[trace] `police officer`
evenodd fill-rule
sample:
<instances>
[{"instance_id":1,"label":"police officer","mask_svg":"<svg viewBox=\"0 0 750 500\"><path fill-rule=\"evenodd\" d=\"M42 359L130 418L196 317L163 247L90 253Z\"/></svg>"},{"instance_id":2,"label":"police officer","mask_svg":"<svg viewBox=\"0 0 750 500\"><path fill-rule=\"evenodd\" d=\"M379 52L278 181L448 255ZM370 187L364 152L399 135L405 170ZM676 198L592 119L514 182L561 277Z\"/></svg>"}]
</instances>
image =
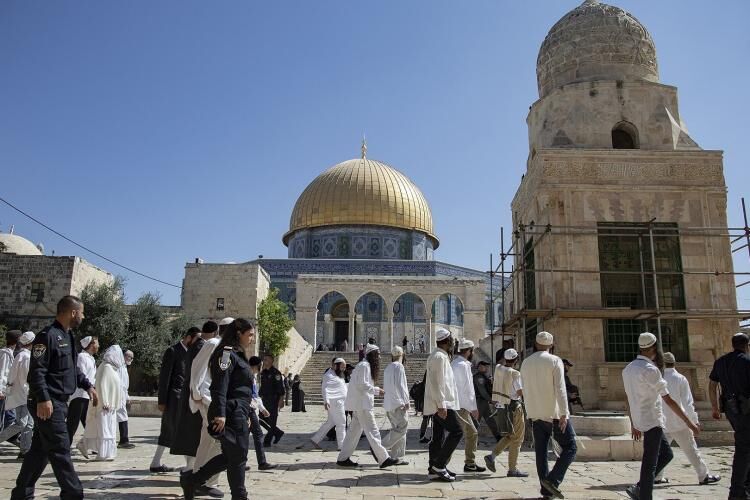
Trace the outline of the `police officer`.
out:
<instances>
[{"instance_id":1,"label":"police officer","mask_svg":"<svg viewBox=\"0 0 750 500\"><path fill-rule=\"evenodd\" d=\"M264 440L264 446L271 446L273 437L273 443L277 443L285 433L277 427L278 416L280 409L284 407L284 397L285 393L283 380L283 376L279 370L273 366L274 358L272 354L266 353L263 358L263 369L260 375L260 396L264 405L269 413L269 417L261 416L261 420L268 431Z\"/></svg>"},{"instance_id":2,"label":"police officer","mask_svg":"<svg viewBox=\"0 0 750 500\"><path fill-rule=\"evenodd\" d=\"M203 484L211 477L225 470L233 500L245 500L249 498L245 485L245 470L249 446L249 431L248 420L251 414L251 406L253 377L246 353L252 344L255 332L253 325L243 318L237 318L227 329L220 343L215 350L209 362L209 367L212 379L210 387L211 401L207 414L211 434L220 441L222 453L212 458L196 472L189 470L181 474L180 481L185 500L194 500L196 487Z\"/></svg>"},{"instance_id":3,"label":"police officer","mask_svg":"<svg viewBox=\"0 0 750 500\"><path fill-rule=\"evenodd\" d=\"M483 419L488 426L496 441L500 441L501 437L496 424L495 419L490 416L492 412L491 407L492 380L487 374L489 363L483 361L479 361L478 366L478 370L473 377L473 381L480 420Z\"/></svg>"},{"instance_id":4,"label":"police officer","mask_svg":"<svg viewBox=\"0 0 750 500\"><path fill-rule=\"evenodd\" d=\"M733 352L724 355L715 361L713 368L710 374L709 395L712 407L712 417L717 420L721 419L721 412L725 413L734 430L735 450L732 466L732 473L729 499L747 499L750 495L750 479L748 475L750 468L750 362L749 349L750 339L745 333L737 333L732 338Z\"/></svg>"},{"instance_id":5,"label":"police officer","mask_svg":"<svg viewBox=\"0 0 750 500\"><path fill-rule=\"evenodd\" d=\"M30 392L28 406L34 420L34 431L30 450L26 454L14 488L11 494L11 500L22 500L34 497L35 483L50 462L61 490L61 499L84 499L82 485L74 469L70 454L71 443L66 424L67 402L70 396L79 387L87 391L94 407L98 404L97 394L91 383L77 368L77 357L72 330L80 325L84 318L84 305L78 297L68 295L58 302L55 322L36 336L32 349L28 378Z\"/></svg>"}]
</instances>

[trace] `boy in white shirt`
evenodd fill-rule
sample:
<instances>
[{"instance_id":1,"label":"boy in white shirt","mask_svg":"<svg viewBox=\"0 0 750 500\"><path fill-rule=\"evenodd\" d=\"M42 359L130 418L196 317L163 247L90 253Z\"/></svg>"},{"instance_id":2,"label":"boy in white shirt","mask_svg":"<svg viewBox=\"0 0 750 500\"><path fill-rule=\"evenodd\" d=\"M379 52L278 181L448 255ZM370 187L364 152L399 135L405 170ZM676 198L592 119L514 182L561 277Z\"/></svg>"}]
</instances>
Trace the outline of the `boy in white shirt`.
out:
<instances>
[{"instance_id":1,"label":"boy in white shirt","mask_svg":"<svg viewBox=\"0 0 750 500\"><path fill-rule=\"evenodd\" d=\"M471 363L473 356L474 344L471 340L463 339L458 344L459 354L453 358L451 365L458 394L459 408L457 415L463 431L465 440L465 459L464 472L485 472L485 468L477 465L474 460L478 442L478 434L475 422L477 421L479 416L474 388Z\"/></svg>"},{"instance_id":2,"label":"boy in white shirt","mask_svg":"<svg viewBox=\"0 0 750 500\"><path fill-rule=\"evenodd\" d=\"M402 362L404 354L403 347L394 346L391 353L392 361L386 368L384 372L384 401L383 405L392 428L389 433L383 440L383 445L392 457L399 461L398 465L409 465L404 459L406 448L406 436L408 428L408 411L410 407L409 394L404 366Z\"/></svg>"},{"instance_id":3,"label":"boy in white shirt","mask_svg":"<svg viewBox=\"0 0 750 500\"><path fill-rule=\"evenodd\" d=\"M9 373L5 402L6 410L15 411L15 421L0 432L0 443L19 433L18 441L20 450L17 460L22 460L30 448L33 434L34 423L32 415L28 411L27 402L29 389L27 379L30 362L30 348L35 336L34 332L28 331L21 335L18 341L20 348L15 357Z\"/></svg>"},{"instance_id":4,"label":"boy in white shirt","mask_svg":"<svg viewBox=\"0 0 750 500\"><path fill-rule=\"evenodd\" d=\"M346 434L346 425L345 402L347 394L347 385L344 378L344 373L346 369L346 361L342 358L333 358L332 365L323 375L321 386L321 394L328 417L311 439L312 446L321 450L320 443L322 440L331 429L335 427L338 449L341 450Z\"/></svg>"}]
</instances>

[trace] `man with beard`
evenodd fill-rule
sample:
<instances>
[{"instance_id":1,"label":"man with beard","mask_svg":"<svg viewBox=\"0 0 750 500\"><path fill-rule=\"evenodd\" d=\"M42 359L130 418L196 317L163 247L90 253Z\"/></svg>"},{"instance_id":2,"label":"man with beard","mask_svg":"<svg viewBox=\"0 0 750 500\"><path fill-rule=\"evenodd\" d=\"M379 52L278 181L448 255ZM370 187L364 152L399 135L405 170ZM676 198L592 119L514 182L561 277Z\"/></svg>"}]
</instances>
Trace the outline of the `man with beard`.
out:
<instances>
[{"instance_id":1,"label":"man with beard","mask_svg":"<svg viewBox=\"0 0 750 500\"><path fill-rule=\"evenodd\" d=\"M428 474L441 481L454 482L456 477L447 467L453 453L464 434L456 411L460 408L457 391L450 359L450 354L453 350L454 342L450 331L441 327L435 333L436 347L428 358L425 382L424 416L432 416L433 430L433 436L429 446L429 459Z\"/></svg>"},{"instance_id":2,"label":"man with beard","mask_svg":"<svg viewBox=\"0 0 750 500\"><path fill-rule=\"evenodd\" d=\"M463 339L458 344L459 353L453 360L451 364L458 393L459 405L458 416L465 438L465 459L464 472L483 472L487 469L475 464L475 455L478 443L477 421L479 416L474 389L472 374L472 364L474 344L471 340Z\"/></svg>"},{"instance_id":3,"label":"man with beard","mask_svg":"<svg viewBox=\"0 0 750 500\"><path fill-rule=\"evenodd\" d=\"M331 429L335 429L338 448L340 450L346 434L346 425L345 402L347 394L347 385L344 378L344 373L346 369L346 361L342 358L335 358L332 362L332 366L324 373L321 386L321 393L323 400L325 409L328 413L328 417L311 439L312 446L321 450L320 443L323 438Z\"/></svg>"},{"instance_id":4,"label":"man with beard","mask_svg":"<svg viewBox=\"0 0 750 500\"><path fill-rule=\"evenodd\" d=\"M86 420L89 404L89 396L86 390L78 388L71 398L68 405L67 426L69 436L72 441L78 428L79 422L85 428L86 424ZM97 369L96 362L94 356L99 352L99 343L97 337L87 336L80 340L80 344L83 350L79 354L77 360L77 368L91 384L95 384L95 376Z\"/></svg>"},{"instance_id":5,"label":"man with beard","mask_svg":"<svg viewBox=\"0 0 750 500\"><path fill-rule=\"evenodd\" d=\"M398 346L394 346L391 353L392 361L386 368L384 372L384 387L385 397L383 406L392 428L383 441L383 445L392 457L398 461L398 465L409 465L404 459L406 450L406 436L408 428L408 412L410 408L409 394L403 361L404 355L404 349Z\"/></svg>"},{"instance_id":6,"label":"man with beard","mask_svg":"<svg viewBox=\"0 0 750 500\"><path fill-rule=\"evenodd\" d=\"M93 405L98 403L96 390L77 368L77 357L72 330L79 327L84 318L84 306L81 300L74 296L65 296L58 302L55 322L37 335L32 348L28 377L29 393L28 407L32 410L34 421L34 431L30 450L26 454L14 488L11 494L11 500L21 500L34 498L35 485L49 462L61 489L61 499L83 499L83 489L70 457L70 439L66 427L67 401L78 387L88 391Z\"/></svg>"},{"instance_id":7,"label":"man with beard","mask_svg":"<svg viewBox=\"0 0 750 500\"><path fill-rule=\"evenodd\" d=\"M628 364L622 372L622 376L630 412L632 436L637 441L643 438L643 452L639 483L627 488L626 493L635 500L652 500L654 480L673 458L673 453L664 433L665 419L662 407L663 401L695 436L699 434L699 428L688 417L678 403L670 397L667 384L657 364L661 359L656 336L648 332L640 334L638 341L640 353L635 360Z\"/></svg>"},{"instance_id":8,"label":"man with beard","mask_svg":"<svg viewBox=\"0 0 750 500\"><path fill-rule=\"evenodd\" d=\"M186 389L180 392L176 417L174 436L179 436L179 439L173 439L169 454L185 456L186 464L186 469L193 469L195 456L200 439L200 432L202 421L200 414L191 412L189 407L190 395L189 391L191 367L194 359L206 342L202 337L202 331L196 327L191 327L187 333L199 332L197 337L188 349L185 361L185 379L183 385ZM204 326L211 325L215 332L218 327L215 322L208 322Z\"/></svg>"},{"instance_id":9,"label":"man with beard","mask_svg":"<svg viewBox=\"0 0 750 500\"><path fill-rule=\"evenodd\" d=\"M264 446L269 447L272 443L278 443L284 433L277 425L279 412L284 406L284 398L285 394L283 376L279 370L274 365L274 357L271 353L266 353L263 358L263 369L260 374L261 380L259 393L264 405L269 412L269 416L265 417L261 417L261 422L265 423L268 432L264 440Z\"/></svg>"},{"instance_id":10,"label":"man with beard","mask_svg":"<svg viewBox=\"0 0 750 500\"><path fill-rule=\"evenodd\" d=\"M378 346L369 343L365 350L365 359L359 363L352 374L345 402L345 409L353 412L352 420L337 459L337 465L344 467L357 467L358 463L352 461L351 457L364 431L373 454L382 469L398 464L398 460L391 458L381 442L380 434L374 416L374 398L376 394L383 395L383 390L374 385L376 383L380 360Z\"/></svg>"},{"instance_id":11,"label":"man with beard","mask_svg":"<svg viewBox=\"0 0 750 500\"><path fill-rule=\"evenodd\" d=\"M165 473L175 470L161 463L164 451L171 447L175 433L175 425L177 421L180 397L185 380L185 367L188 356L188 350L192 343L199 338L200 329L192 328L185 333L180 341L166 349L162 361L159 379L158 408L162 414L160 432L157 447L150 466L150 473Z\"/></svg>"},{"instance_id":12,"label":"man with beard","mask_svg":"<svg viewBox=\"0 0 750 500\"><path fill-rule=\"evenodd\" d=\"M484 361L479 361L477 365L478 369L476 373L473 377L473 382L479 415L478 421L484 420L497 442L502 438L499 432L495 420L491 417L492 411L491 406L493 381L488 375L488 368L490 364Z\"/></svg>"}]
</instances>

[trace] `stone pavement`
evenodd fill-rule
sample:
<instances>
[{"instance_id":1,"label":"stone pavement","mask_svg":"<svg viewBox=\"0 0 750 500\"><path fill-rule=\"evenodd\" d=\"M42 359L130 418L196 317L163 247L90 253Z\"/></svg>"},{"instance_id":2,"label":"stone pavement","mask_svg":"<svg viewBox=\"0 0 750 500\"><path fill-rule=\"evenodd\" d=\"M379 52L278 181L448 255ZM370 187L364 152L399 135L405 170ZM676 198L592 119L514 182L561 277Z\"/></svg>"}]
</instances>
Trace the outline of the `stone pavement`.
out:
<instances>
[{"instance_id":1,"label":"stone pavement","mask_svg":"<svg viewBox=\"0 0 750 500\"><path fill-rule=\"evenodd\" d=\"M303 500L338 498L370 500L398 498L453 498L458 499L481 498L493 499L538 498L539 487L536 478L533 452L521 452L520 469L532 473L528 479L504 478L507 454L498 459L498 473L462 474L464 453L461 448L452 456L451 469L459 474L458 480L451 484L427 481L427 446L419 444L416 438L421 417L411 417L407 455L410 465L380 471L367 450L366 440L362 440L354 458L362 464L355 471L336 467L335 443L323 441L327 451L298 449L325 418L322 407L310 406L307 413L291 413L285 408L280 417L280 425L287 433L280 443L267 451L269 461L280 465L279 469L266 472L255 471L255 457L251 449L248 461L252 469L247 475L247 486L252 498L270 497ZM86 461L74 450L74 463L86 490L86 499L172 499L181 497L177 473L150 475L148 469L158 433L159 420L154 418L133 418L130 424L131 439L138 446L131 450L121 450L114 462ZM568 471L562 490L568 499L607 499L626 498L624 488L638 477L639 462L575 462ZM675 459L668 469L669 487L656 487L656 497L664 499L727 498L732 454L732 448L705 448L703 453L712 472L722 475L721 483L710 486L698 486L693 470L680 450L674 447ZM8 499L21 463L15 462L16 448L4 442L0 447L0 499ZM55 479L49 466L37 485L37 498L59 498ZM166 455L166 464L177 467L184 463L179 457ZM382 408L378 408L377 417L381 427L388 427ZM479 459L492 444L488 441L480 442ZM225 478L222 474L222 488L229 496Z\"/></svg>"}]
</instances>

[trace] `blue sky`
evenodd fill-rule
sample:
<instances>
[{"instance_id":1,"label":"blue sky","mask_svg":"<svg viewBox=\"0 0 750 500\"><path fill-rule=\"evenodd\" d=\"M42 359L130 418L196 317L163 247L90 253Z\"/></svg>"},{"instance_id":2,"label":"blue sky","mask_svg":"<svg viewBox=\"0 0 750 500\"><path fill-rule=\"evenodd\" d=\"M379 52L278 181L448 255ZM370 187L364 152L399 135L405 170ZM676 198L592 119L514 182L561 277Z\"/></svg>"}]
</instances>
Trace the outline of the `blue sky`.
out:
<instances>
[{"instance_id":1,"label":"blue sky","mask_svg":"<svg viewBox=\"0 0 750 500\"><path fill-rule=\"evenodd\" d=\"M370 157L390 164L407 174L422 189L430 203L441 244L437 259L486 270L490 252L499 253L499 226L509 227L511 200L524 169L528 150L525 117L537 94L535 65L538 49L548 29L578 1L356 1L297 2L109 1L45 2L7 0L0 3L0 194L60 231L111 258L176 285L182 280L184 264L198 256L211 263L287 256L281 241L296 197L315 176L335 163L358 156L362 133L367 133ZM724 149L730 225L740 225L739 198L750 195L746 120L750 112L747 96L750 1L621 0L618 5L633 13L652 32L658 51L661 81L679 87L681 113L694 139L705 149ZM0 204L0 230L9 227L59 255L77 254L117 274L119 269L84 253ZM166 304L179 304L179 291L124 272L129 301L148 290L160 291ZM741 296L740 307L750 310L750 289ZM736 268L750 270L745 253Z\"/></svg>"}]
</instances>

